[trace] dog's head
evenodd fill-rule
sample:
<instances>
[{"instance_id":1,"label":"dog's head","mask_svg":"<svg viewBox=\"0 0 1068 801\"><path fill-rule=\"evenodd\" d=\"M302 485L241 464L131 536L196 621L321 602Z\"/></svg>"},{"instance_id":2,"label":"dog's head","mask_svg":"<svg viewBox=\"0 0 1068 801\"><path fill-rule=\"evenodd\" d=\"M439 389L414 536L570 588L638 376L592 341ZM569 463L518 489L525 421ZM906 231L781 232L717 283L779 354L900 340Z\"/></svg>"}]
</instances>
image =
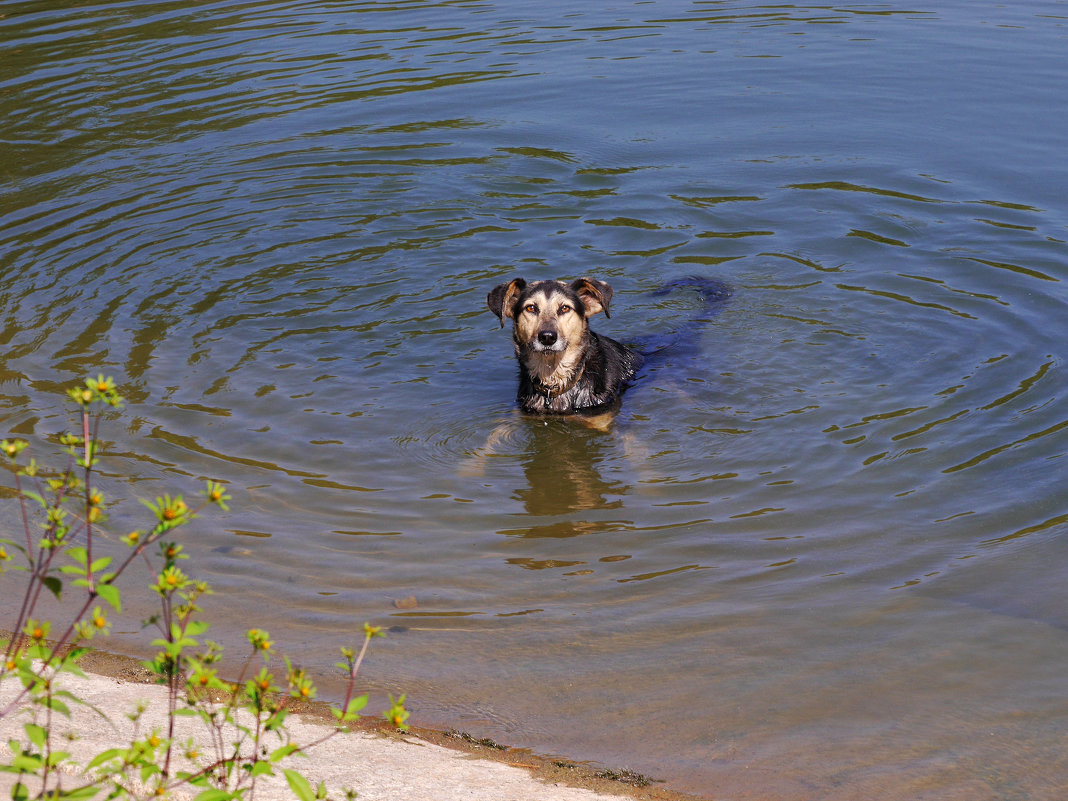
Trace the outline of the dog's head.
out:
<instances>
[{"instance_id":1,"label":"dog's head","mask_svg":"<svg viewBox=\"0 0 1068 801\"><path fill-rule=\"evenodd\" d=\"M499 285L489 292L487 299L488 306L499 319L503 328L506 318L513 318L516 343L537 353L559 353L578 344L586 333L588 317L602 311L609 317L609 305L613 292L607 283L589 278L581 278L569 283L551 280L528 283L523 278L517 278Z\"/></svg>"}]
</instances>

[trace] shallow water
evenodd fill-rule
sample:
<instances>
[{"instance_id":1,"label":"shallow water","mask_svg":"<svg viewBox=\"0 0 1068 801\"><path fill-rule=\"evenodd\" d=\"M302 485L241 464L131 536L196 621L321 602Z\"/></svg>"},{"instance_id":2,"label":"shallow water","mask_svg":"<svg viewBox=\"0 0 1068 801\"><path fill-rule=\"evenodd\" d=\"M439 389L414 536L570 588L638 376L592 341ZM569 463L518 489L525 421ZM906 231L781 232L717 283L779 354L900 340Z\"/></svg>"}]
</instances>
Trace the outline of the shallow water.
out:
<instances>
[{"instance_id":1,"label":"shallow water","mask_svg":"<svg viewBox=\"0 0 1068 801\"><path fill-rule=\"evenodd\" d=\"M1064 596L1068 219L1064 90L1068 2L817 6L637 1L594 8L554 2L239 3L219 2L0 5L0 432L47 437L68 425L59 389L90 372L115 375L131 403L106 432L118 456L107 463L117 531L137 521L140 496L195 489L204 476L228 481L234 510L187 533L196 568L214 587L215 637L237 649L246 625L262 624L332 690L336 648L355 639L365 619L396 628L364 668L369 687L409 693L416 723L465 729L515 745L644 771L688 792L758 798L1060 799L1068 782L1068 621ZM665 281L697 273L730 283L734 297L677 352L645 371L609 432L514 415L515 370L509 338L485 307L486 291L508 278L597 276L615 287L611 319L594 318L596 329L621 339L655 336L700 312L692 295L652 296ZM139 650L132 623L120 646ZM129 596L132 622L148 606Z\"/></svg>"}]
</instances>

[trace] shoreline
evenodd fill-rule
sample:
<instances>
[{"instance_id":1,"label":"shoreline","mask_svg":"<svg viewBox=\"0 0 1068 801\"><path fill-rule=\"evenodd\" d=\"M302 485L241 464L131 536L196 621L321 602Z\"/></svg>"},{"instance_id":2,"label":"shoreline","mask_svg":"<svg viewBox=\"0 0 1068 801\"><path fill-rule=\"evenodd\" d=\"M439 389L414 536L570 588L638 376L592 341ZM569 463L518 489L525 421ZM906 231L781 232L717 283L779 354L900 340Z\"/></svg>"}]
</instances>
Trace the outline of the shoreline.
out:
<instances>
[{"instance_id":1,"label":"shoreline","mask_svg":"<svg viewBox=\"0 0 1068 801\"><path fill-rule=\"evenodd\" d=\"M448 799L509 798L568 801L628 798L644 801L700 801L700 797L674 791L653 777L643 777L617 767L600 767L584 762L545 757L523 748L509 746L454 730L441 731L410 724L408 732L400 732L377 716L366 716L350 726L352 734L336 738L309 751L309 760L295 767L316 766L329 771L345 765L363 785L351 784L362 799L373 799L378 788L385 790L384 798L400 793L408 800L444 801ZM89 677L86 691L94 695L94 705L102 707L113 722L122 717L147 691L164 692L153 680L154 676L137 658L91 648L78 662ZM290 702L291 719L287 725L334 728L328 702ZM390 775L388 789L366 784L361 757ZM293 797L283 785L285 793L257 792L259 799ZM355 753L374 748L376 741L386 753L372 755ZM429 795L426 783L437 777L442 781ZM504 795L506 785L514 785L515 796ZM21 718L13 714L1 727Z\"/></svg>"}]
</instances>

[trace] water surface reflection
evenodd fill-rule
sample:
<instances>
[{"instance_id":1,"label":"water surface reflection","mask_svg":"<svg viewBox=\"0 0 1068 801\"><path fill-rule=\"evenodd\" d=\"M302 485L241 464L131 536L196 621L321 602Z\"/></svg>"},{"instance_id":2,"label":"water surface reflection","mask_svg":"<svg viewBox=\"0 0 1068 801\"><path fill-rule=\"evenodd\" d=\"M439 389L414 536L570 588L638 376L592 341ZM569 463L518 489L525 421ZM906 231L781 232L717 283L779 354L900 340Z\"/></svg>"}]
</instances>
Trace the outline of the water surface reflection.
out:
<instances>
[{"instance_id":1,"label":"water surface reflection","mask_svg":"<svg viewBox=\"0 0 1068 801\"><path fill-rule=\"evenodd\" d=\"M132 0L76 8L23 0L0 16L0 420L5 433L47 439L67 425L61 390L89 371L115 374L131 404L108 429L116 455L104 477L118 531L136 523L142 496L193 491L204 476L227 480L234 511L191 534L189 550L215 589L216 638L235 644L252 618L323 677L366 619L401 628L366 665L372 689L408 692L422 724L463 727L504 742L645 771L693 792L773 798L1060 798L1067 775L1063 558L1068 248L1062 86L1065 16L1058 1L919 10L893 4L842 7L660 2L581 7L560 2L217 3L193 6ZM731 284L734 298L629 390L611 430L513 417L514 358L483 303L488 288L517 274L550 279L593 275L614 285L613 317L597 326L613 338L653 338L693 316L692 298L653 294L664 283L695 273ZM147 601L130 592L131 627L117 642L135 653Z\"/></svg>"}]
</instances>

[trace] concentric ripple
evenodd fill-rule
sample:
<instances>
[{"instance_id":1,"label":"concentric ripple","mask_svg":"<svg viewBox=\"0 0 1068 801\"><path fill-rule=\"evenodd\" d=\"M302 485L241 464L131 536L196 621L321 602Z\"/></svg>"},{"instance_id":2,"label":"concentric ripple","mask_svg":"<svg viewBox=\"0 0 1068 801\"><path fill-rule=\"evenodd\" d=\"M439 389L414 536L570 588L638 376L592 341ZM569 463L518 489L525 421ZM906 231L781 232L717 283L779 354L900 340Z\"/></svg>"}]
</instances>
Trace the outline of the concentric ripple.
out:
<instances>
[{"instance_id":1,"label":"concentric ripple","mask_svg":"<svg viewBox=\"0 0 1068 801\"><path fill-rule=\"evenodd\" d=\"M115 2L70 8L24 0L0 11L0 431L50 442L69 423L62 390L89 372L115 375L129 404L105 429L114 455L103 474L118 530L138 524L139 497L196 490L208 476L227 482L234 511L198 526L187 548L216 590L216 638L233 643L257 616L328 685L334 652L372 619L395 633L366 667L372 690L408 692L426 725L456 726L515 745L642 770L691 792L774 798L951 796L973 780L979 796L1061 800L1047 788L1065 786L1063 553L1068 237L1062 88L1065 18L1058 2L934 9L647 2L625 6L550 2L204 3ZM511 277L571 279L586 274L612 283L611 313L590 318L597 332L656 350L609 427L518 416L512 336L486 308L486 292ZM690 275L725 282L731 299L705 307L695 292L658 290ZM131 591L130 616L151 614ZM138 652L132 633L115 646Z\"/></svg>"}]
</instances>

